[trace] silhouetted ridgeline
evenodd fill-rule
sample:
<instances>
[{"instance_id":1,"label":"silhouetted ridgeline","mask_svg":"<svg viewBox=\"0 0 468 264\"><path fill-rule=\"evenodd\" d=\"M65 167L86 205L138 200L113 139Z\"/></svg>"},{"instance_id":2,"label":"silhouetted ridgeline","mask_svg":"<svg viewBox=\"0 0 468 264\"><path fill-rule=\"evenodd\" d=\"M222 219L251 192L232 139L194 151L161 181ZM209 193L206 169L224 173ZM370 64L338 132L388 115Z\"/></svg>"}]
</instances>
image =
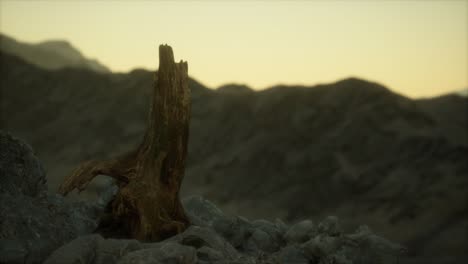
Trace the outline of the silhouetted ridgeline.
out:
<instances>
[{"instance_id":1,"label":"silhouetted ridgeline","mask_svg":"<svg viewBox=\"0 0 468 264\"><path fill-rule=\"evenodd\" d=\"M468 179L467 98L453 95L423 100L413 100L397 94L378 84L354 78L350 78L330 84L307 87L279 86L256 92L247 87L233 85L212 91L191 78L192 98L192 114L189 146L188 167L183 185L183 195L200 194L213 201L227 212L251 217L272 219L279 217L291 222L306 218L320 219L327 215L336 215L343 220L344 229L365 223L384 236L410 246L410 254L432 256L462 256L467 243ZM28 141L36 150L48 173L49 187L54 191L62 178L80 162L90 158L103 158L132 149L142 136L154 73L143 70L135 70L127 74L102 74L87 70L69 68L53 71L43 70L16 57L1 53L1 113L4 121L1 127ZM94 190L100 190L97 184Z\"/></svg>"},{"instance_id":2,"label":"silhouetted ridgeline","mask_svg":"<svg viewBox=\"0 0 468 264\"><path fill-rule=\"evenodd\" d=\"M58 69L66 67L82 68L104 73L109 72L109 69L98 62L98 61L84 57L81 53L69 43L65 41L47 41L35 44L19 42L8 36L0 34L0 50L10 54L15 55L35 65L48 69Z\"/></svg>"}]
</instances>

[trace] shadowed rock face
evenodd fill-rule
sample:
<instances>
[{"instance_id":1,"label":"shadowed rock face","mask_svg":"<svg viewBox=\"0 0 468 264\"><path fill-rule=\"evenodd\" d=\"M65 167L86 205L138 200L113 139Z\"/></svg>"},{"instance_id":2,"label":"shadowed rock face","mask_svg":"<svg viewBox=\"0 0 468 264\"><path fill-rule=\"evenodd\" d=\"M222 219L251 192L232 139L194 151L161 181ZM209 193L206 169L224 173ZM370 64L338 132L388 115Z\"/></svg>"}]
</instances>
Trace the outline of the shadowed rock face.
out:
<instances>
[{"instance_id":1,"label":"shadowed rock face","mask_svg":"<svg viewBox=\"0 0 468 264\"><path fill-rule=\"evenodd\" d=\"M97 219L100 208L91 204L81 203L66 203L61 196L47 195L44 170L34 154L30 146L18 139L0 130L0 230L0 263L40 263L55 249L78 236L93 231L97 225Z\"/></svg>"},{"instance_id":2,"label":"shadowed rock face","mask_svg":"<svg viewBox=\"0 0 468 264\"><path fill-rule=\"evenodd\" d=\"M9 194L15 196L20 195L24 195L32 197L40 197L46 195L47 189L45 171L37 158L34 154L30 146L18 139L4 132L0 131L0 170L1 174L0 183L0 194Z\"/></svg>"},{"instance_id":3,"label":"shadowed rock face","mask_svg":"<svg viewBox=\"0 0 468 264\"><path fill-rule=\"evenodd\" d=\"M415 254L462 255L467 241L466 231L468 154L466 98L455 96L425 100L412 100L394 93L379 84L353 78L349 78L335 83L311 87L293 86L278 86L259 92L227 92L209 90L192 79L188 82L192 90L192 113L186 175L182 188L182 195L200 194L219 205L224 211L254 218L281 219L288 223L308 218L320 219L330 214L338 215L346 229L365 223L391 239L404 243L421 245ZM154 73L137 69L127 74L103 75L81 70L69 69L52 72L42 70L13 57L3 54L0 75L3 100L0 113L3 119L3 127L26 139L34 146L48 173L49 186L56 191L59 182L79 163L90 158L108 158L131 149L143 133ZM95 184L82 197L95 196L102 188Z\"/></svg>"}]
</instances>

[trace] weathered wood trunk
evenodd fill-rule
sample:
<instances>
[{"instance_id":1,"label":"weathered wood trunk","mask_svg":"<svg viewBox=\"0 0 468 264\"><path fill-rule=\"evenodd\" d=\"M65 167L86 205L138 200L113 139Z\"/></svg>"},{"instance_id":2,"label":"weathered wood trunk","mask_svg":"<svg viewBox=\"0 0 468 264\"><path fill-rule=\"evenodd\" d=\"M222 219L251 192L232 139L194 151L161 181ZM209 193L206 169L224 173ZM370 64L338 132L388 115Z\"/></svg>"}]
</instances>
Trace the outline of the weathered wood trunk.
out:
<instances>
[{"instance_id":1,"label":"weathered wood trunk","mask_svg":"<svg viewBox=\"0 0 468 264\"><path fill-rule=\"evenodd\" d=\"M190 113L190 91L188 87L188 67L186 62L175 63L172 48L166 45L160 45L159 50L160 62L151 105L146 132L142 142L136 150L117 158L106 161L89 161L78 167L63 183L60 187L59 192L65 195L73 189L83 190L96 175L106 175L115 178L119 185L119 191L110 206L111 214L110 221L112 226L117 229L126 236L142 240L156 241L181 232L190 224L179 199L179 192L184 174L188 140Z\"/></svg>"}]
</instances>

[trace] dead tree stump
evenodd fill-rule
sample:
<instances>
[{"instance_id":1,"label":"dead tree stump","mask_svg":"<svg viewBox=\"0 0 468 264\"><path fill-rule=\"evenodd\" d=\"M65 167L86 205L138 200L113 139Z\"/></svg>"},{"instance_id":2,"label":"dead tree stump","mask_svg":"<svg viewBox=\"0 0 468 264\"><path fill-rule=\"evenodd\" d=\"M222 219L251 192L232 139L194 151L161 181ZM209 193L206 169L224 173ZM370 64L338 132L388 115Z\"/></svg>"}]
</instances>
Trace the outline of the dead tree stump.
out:
<instances>
[{"instance_id":1,"label":"dead tree stump","mask_svg":"<svg viewBox=\"0 0 468 264\"><path fill-rule=\"evenodd\" d=\"M188 140L190 113L190 91L188 87L188 67L186 62L175 63L172 48L167 45L160 45L159 50L159 70L156 81L145 135L142 142L136 150L111 160L103 161L89 161L79 166L60 186L59 192L65 195L74 189L83 190L96 175L107 175L117 180L119 191L110 205L110 220L116 228L127 236L141 240L157 241L181 232L190 224L179 199L179 193L184 174Z\"/></svg>"}]
</instances>

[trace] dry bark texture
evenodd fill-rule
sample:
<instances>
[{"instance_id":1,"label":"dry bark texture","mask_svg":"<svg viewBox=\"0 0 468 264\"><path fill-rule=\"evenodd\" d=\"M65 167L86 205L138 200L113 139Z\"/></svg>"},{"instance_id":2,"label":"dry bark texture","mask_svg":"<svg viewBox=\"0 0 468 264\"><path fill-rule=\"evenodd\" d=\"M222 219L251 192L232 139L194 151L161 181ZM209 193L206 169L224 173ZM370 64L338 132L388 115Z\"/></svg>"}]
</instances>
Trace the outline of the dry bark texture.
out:
<instances>
[{"instance_id":1,"label":"dry bark texture","mask_svg":"<svg viewBox=\"0 0 468 264\"><path fill-rule=\"evenodd\" d=\"M160 64L150 109L147 128L142 142L136 150L111 160L101 161L92 160L80 165L60 186L59 192L65 195L74 189L83 190L96 175L106 175L117 179L119 190L115 198L110 205L111 213L106 222L108 226L118 230L121 235L142 240L157 241L181 232L190 224L179 199L179 191L184 175L188 138L190 114L190 91L188 87L188 67L186 62L175 63L172 48L166 45L160 45L159 50Z\"/></svg>"}]
</instances>

